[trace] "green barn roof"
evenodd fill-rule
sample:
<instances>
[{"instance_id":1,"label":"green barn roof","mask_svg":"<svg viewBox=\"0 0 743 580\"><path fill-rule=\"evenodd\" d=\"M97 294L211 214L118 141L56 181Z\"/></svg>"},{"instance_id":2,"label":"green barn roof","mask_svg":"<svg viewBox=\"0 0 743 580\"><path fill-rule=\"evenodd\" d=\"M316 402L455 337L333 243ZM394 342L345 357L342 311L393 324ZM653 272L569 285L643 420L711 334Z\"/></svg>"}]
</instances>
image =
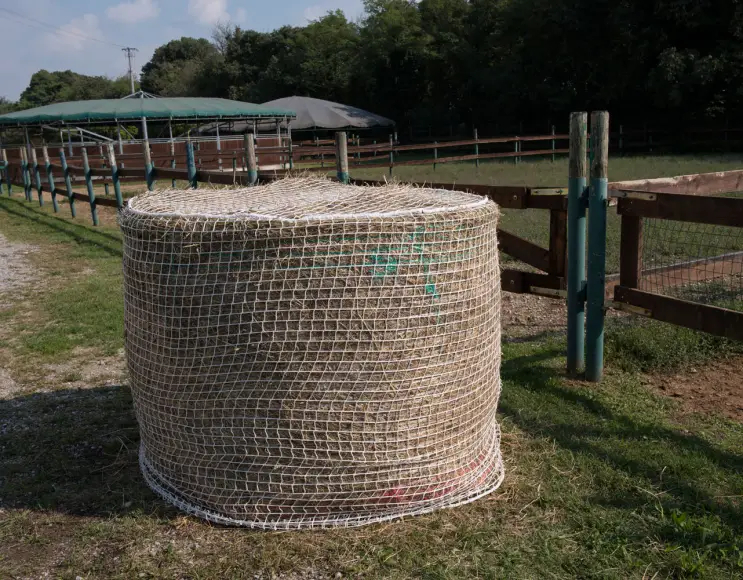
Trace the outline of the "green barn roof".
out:
<instances>
[{"instance_id":1,"label":"green barn roof","mask_svg":"<svg viewBox=\"0 0 743 580\"><path fill-rule=\"evenodd\" d=\"M215 98L202 98L181 97L177 98L139 98L105 99L63 102L6 114L0 116L0 125L28 125L70 123L75 124L103 124L145 118L149 120L224 119L274 119L295 118L295 112L274 107L268 107L251 103Z\"/></svg>"}]
</instances>

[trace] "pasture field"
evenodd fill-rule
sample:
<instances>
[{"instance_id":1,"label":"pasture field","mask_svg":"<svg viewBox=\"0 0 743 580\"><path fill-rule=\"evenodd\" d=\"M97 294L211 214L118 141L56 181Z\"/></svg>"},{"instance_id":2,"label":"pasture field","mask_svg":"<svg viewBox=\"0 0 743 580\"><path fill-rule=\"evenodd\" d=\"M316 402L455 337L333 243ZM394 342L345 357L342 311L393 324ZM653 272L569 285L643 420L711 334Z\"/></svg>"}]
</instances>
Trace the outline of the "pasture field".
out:
<instances>
[{"instance_id":1,"label":"pasture field","mask_svg":"<svg viewBox=\"0 0 743 580\"><path fill-rule=\"evenodd\" d=\"M78 220L71 220L65 208L55 216L49 204L28 203L0 196L0 243L15 250L13 266L24 274L0 293L0 578L278 578L452 579L469 578L736 578L743 575L743 400L735 398L743 365L743 345L650 321L613 316L609 322L606 378L599 386L565 377L564 311L559 301L504 294L503 390L499 407L507 479L496 493L471 505L396 522L347 530L270 533L218 527L184 515L163 503L145 486L137 465L138 434L123 358L123 310L120 237L113 209L101 208L101 228L92 228L85 204L78 203ZM438 167L435 174L395 172L401 178L531 185L564 185L567 166L562 161L508 164ZM736 157L698 158L616 159L610 166L612 180L739 168ZM541 240L543 223L512 211L504 212L503 227Z\"/></svg>"}]
</instances>

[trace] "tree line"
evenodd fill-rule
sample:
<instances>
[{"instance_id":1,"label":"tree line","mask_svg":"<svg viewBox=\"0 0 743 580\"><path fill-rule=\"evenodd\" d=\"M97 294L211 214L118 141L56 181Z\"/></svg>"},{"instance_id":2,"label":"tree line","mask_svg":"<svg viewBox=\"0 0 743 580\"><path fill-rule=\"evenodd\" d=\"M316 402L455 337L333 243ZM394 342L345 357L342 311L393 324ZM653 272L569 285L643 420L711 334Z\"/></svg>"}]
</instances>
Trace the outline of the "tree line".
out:
<instances>
[{"instance_id":1,"label":"tree line","mask_svg":"<svg viewBox=\"0 0 743 580\"><path fill-rule=\"evenodd\" d=\"M484 135L522 120L526 127L545 127L549 120L563 127L571 110L606 109L626 123L662 125L738 122L743 112L743 0L419 0L365 0L363 16L356 22L349 21L341 11L332 12L302 27L285 26L267 33L230 26L218 26L211 39L181 38L160 46L141 70L141 89L163 96L213 96L259 103L289 95L306 95L358 106L394 119L400 128L432 126L435 133L447 126L477 126ZM123 96L129 92L125 80L41 71L35 73L19 104L3 103L0 107L35 106L58 100Z\"/></svg>"}]
</instances>

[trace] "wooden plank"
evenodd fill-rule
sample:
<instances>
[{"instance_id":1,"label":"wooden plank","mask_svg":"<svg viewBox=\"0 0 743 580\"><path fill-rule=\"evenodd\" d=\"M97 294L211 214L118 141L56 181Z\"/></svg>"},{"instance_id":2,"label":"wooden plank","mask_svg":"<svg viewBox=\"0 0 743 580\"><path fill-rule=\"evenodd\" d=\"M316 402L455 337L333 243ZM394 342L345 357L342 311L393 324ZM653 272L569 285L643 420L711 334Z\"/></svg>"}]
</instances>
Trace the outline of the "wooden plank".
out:
<instances>
[{"instance_id":1,"label":"wooden plank","mask_svg":"<svg viewBox=\"0 0 743 580\"><path fill-rule=\"evenodd\" d=\"M624 215L621 219L620 266L620 285L631 288L638 288L640 283L642 272L643 223L643 218L634 216L628 216Z\"/></svg>"},{"instance_id":2,"label":"wooden plank","mask_svg":"<svg viewBox=\"0 0 743 580\"><path fill-rule=\"evenodd\" d=\"M501 290L514 293L530 293L530 288L535 287L556 290L564 290L566 287L564 278L546 274L541 274L509 269L503 269L501 272Z\"/></svg>"},{"instance_id":3,"label":"wooden plank","mask_svg":"<svg viewBox=\"0 0 743 580\"><path fill-rule=\"evenodd\" d=\"M550 258L549 251L535 244L503 230L498 228L497 233L500 250L507 254L524 262L529 265L548 273L550 269Z\"/></svg>"},{"instance_id":4,"label":"wooden plank","mask_svg":"<svg viewBox=\"0 0 743 580\"><path fill-rule=\"evenodd\" d=\"M188 180L188 173L187 169L153 168L153 174L154 178L159 179L166 179L166 178Z\"/></svg>"},{"instance_id":5,"label":"wooden plank","mask_svg":"<svg viewBox=\"0 0 743 580\"><path fill-rule=\"evenodd\" d=\"M693 195L658 193L655 201L636 199L620 199L618 203L618 213L623 216L643 217L718 225L743 227L743 199L724 197L701 197Z\"/></svg>"},{"instance_id":6,"label":"wooden plank","mask_svg":"<svg viewBox=\"0 0 743 580\"><path fill-rule=\"evenodd\" d=\"M615 182L609 184L609 189L653 192L660 193L671 193L693 195L713 195L721 193L743 191L743 170L732 171L678 176L665 178Z\"/></svg>"},{"instance_id":7,"label":"wooden plank","mask_svg":"<svg viewBox=\"0 0 743 580\"><path fill-rule=\"evenodd\" d=\"M110 168L95 168L91 167L89 170L91 176L104 177L110 177L111 173Z\"/></svg>"},{"instance_id":8,"label":"wooden plank","mask_svg":"<svg viewBox=\"0 0 743 580\"><path fill-rule=\"evenodd\" d=\"M145 175L145 169L142 165L142 167L119 167L119 175L122 177L140 177L144 181L146 176Z\"/></svg>"},{"instance_id":9,"label":"wooden plank","mask_svg":"<svg viewBox=\"0 0 743 580\"><path fill-rule=\"evenodd\" d=\"M566 275L567 257L567 211L563 210L552 210L550 213L550 230L549 253L549 267L547 271L551 274L562 277Z\"/></svg>"},{"instance_id":10,"label":"wooden plank","mask_svg":"<svg viewBox=\"0 0 743 580\"><path fill-rule=\"evenodd\" d=\"M615 301L648 310L650 318L732 339L743 340L743 312L697 303L620 286L615 287L614 296Z\"/></svg>"}]
</instances>

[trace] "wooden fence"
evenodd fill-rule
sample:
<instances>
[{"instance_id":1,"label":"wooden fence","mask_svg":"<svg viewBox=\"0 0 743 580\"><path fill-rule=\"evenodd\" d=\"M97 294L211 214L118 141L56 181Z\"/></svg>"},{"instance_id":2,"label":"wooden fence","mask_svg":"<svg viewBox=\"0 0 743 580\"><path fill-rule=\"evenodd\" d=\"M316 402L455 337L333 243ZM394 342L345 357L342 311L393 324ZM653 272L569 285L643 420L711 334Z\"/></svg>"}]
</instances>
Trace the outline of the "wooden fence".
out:
<instances>
[{"instance_id":1,"label":"wooden fence","mask_svg":"<svg viewBox=\"0 0 743 580\"><path fill-rule=\"evenodd\" d=\"M667 280L690 284L703 282L713 274L740 278L743 274L743 251L728 251L723 254L688 260L660 268L647 268L643 263L644 221L650 219L735 228L738 239L743 240L743 198L718 195L743 190L743 171L731 171L722 173L702 174L613 184L609 194L619 200L617 210L621 218L621 234L619 283L613 286L615 307L658 320L730 338L743 340L743 312L711 304L696 302L662 294L662 283L641 284L664 276ZM702 242L695 238L694 245L697 249Z\"/></svg>"}]
</instances>

